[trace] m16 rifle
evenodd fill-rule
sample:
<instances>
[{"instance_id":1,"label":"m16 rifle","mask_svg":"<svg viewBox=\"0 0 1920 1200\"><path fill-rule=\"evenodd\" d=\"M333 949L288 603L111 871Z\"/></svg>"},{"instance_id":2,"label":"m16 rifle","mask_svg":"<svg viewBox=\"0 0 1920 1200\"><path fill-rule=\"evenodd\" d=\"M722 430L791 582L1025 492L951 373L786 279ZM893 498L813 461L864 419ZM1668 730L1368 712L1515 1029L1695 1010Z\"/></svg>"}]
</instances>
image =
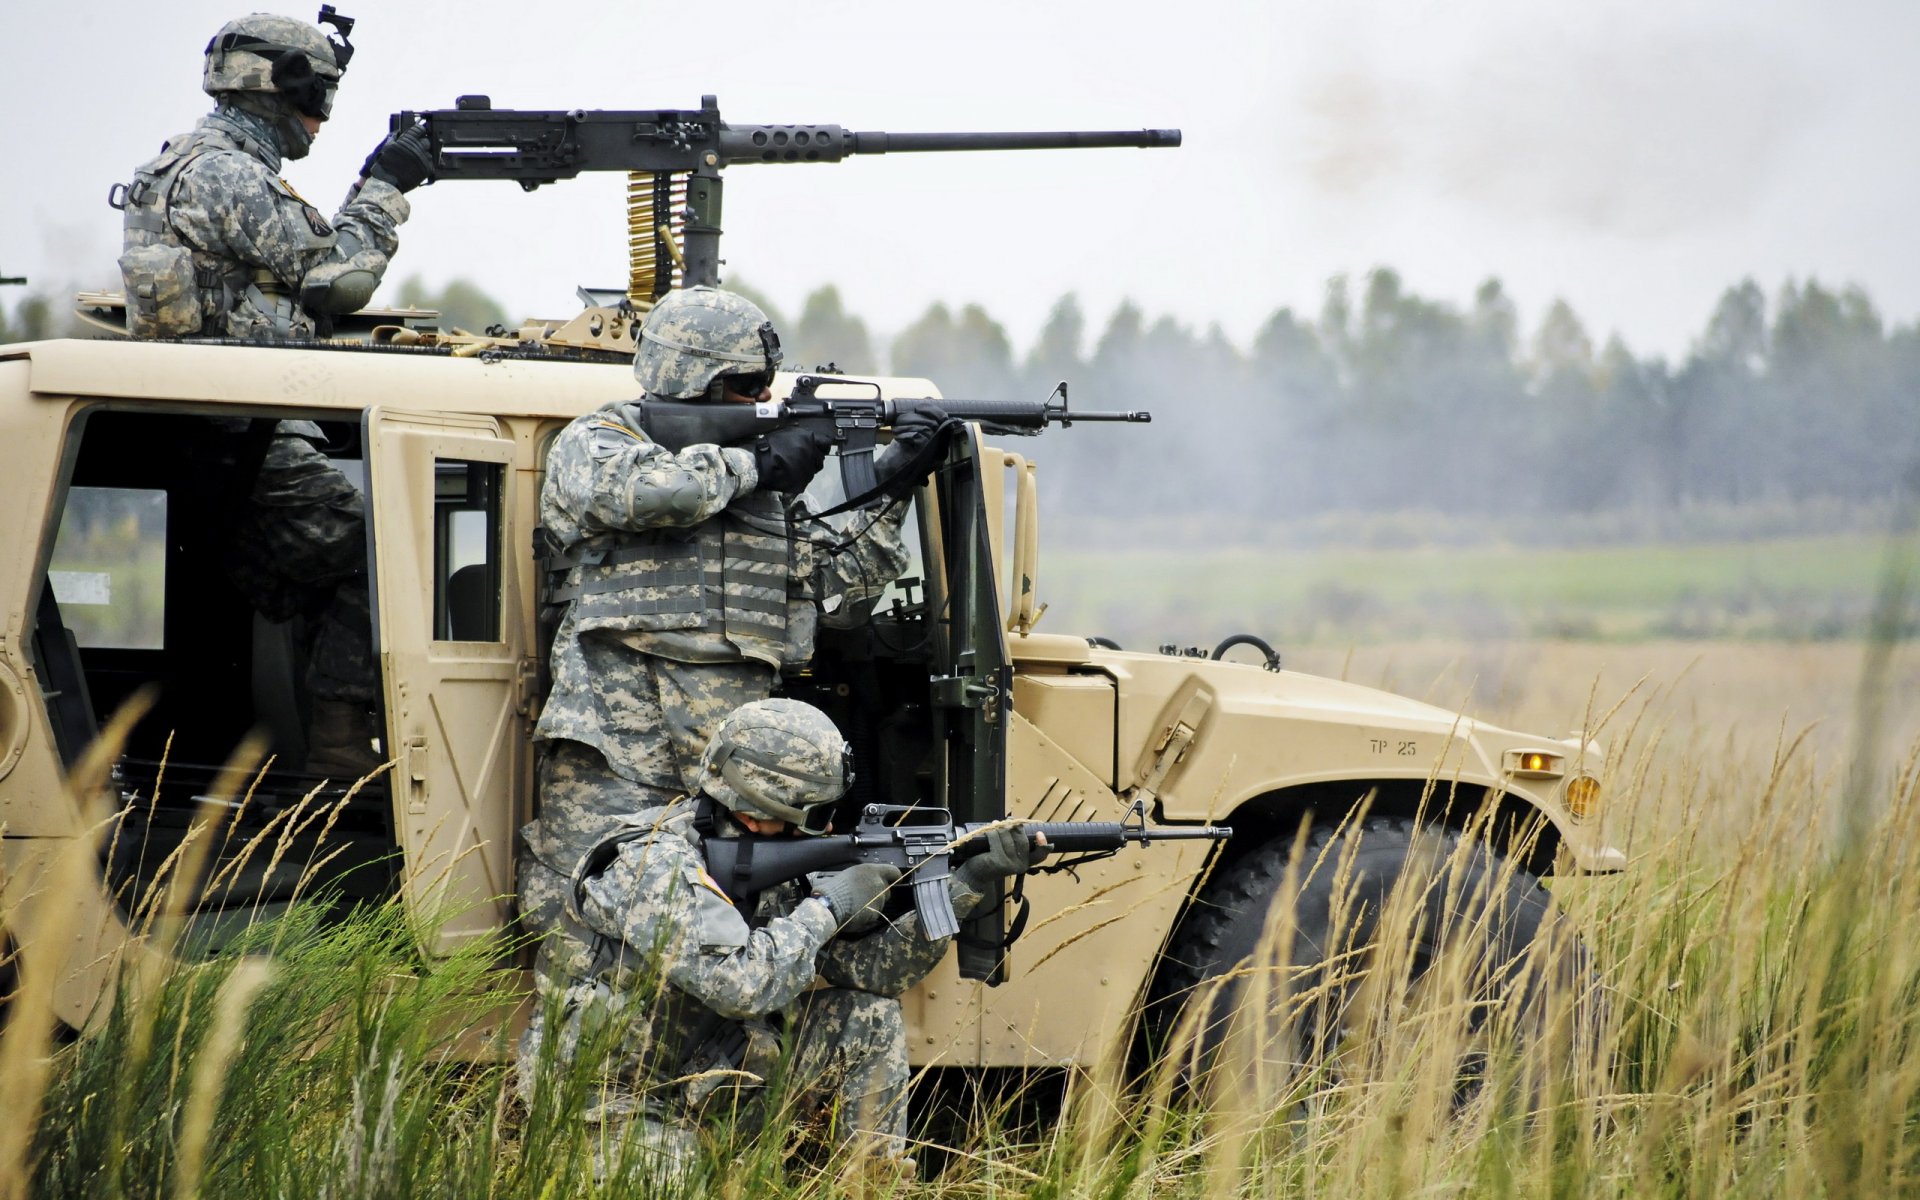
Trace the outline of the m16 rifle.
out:
<instances>
[{"instance_id":1,"label":"m16 rifle","mask_svg":"<svg viewBox=\"0 0 1920 1200\"><path fill-rule=\"evenodd\" d=\"M899 868L910 889L924 936L935 940L959 932L948 889L951 864L987 850L986 830L1008 826L1008 821L954 825L944 809L869 804L852 834L807 837L708 837L702 840L707 869L729 896L740 899L810 873L839 871L864 863L882 863ZM1122 822L1018 822L1030 842L1061 858L1039 870L1061 870L1114 853L1126 845L1181 840L1223 841L1233 836L1230 826L1147 826L1143 808L1136 805ZM1006 940L1017 938L1021 922L1017 917Z\"/></svg>"},{"instance_id":2,"label":"m16 rifle","mask_svg":"<svg viewBox=\"0 0 1920 1200\"><path fill-rule=\"evenodd\" d=\"M394 113L389 124L396 131L424 121L437 180L514 180L527 190L588 171L631 172L630 205L644 198L652 211L633 214L635 276L641 276L640 263L670 260L680 269L680 286L718 286L723 168L750 163L837 162L852 154L1120 147L1159 148L1180 146L1180 130L891 133L847 130L837 125L730 125L721 119L715 96L704 96L697 110L495 110L486 95L459 96L453 109ZM629 298L650 301L674 287L672 271L656 271L648 280L652 293ZM672 206L684 186L684 210ZM652 240L641 235L643 225L653 229Z\"/></svg>"},{"instance_id":3,"label":"m16 rifle","mask_svg":"<svg viewBox=\"0 0 1920 1200\"><path fill-rule=\"evenodd\" d=\"M673 452L695 444L743 445L776 428L795 425L811 428L837 450L847 507L855 507L890 489L877 482L874 460L877 430L891 427L899 417L924 408L935 408L950 420L978 422L994 433L1036 434L1054 423L1069 428L1075 421L1148 423L1152 415L1145 411L1071 411L1064 381L1046 402L884 398L879 385L870 381L808 375L798 378L788 398L748 404L714 404L643 399L639 405L648 437ZM925 474L913 466L928 466L939 447L932 443L920 452L930 458L928 463L909 463L892 475L907 487ZM822 388L872 393L868 395L820 396Z\"/></svg>"}]
</instances>

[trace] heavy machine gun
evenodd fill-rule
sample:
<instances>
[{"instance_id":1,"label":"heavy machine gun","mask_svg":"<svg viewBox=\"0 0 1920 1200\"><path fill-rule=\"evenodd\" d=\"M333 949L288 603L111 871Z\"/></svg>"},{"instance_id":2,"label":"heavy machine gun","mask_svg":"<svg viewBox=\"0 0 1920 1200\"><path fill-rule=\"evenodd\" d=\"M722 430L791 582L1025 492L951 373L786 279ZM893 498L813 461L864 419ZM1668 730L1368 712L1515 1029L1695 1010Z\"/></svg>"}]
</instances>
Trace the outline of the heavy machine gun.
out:
<instances>
[{"instance_id":1,"label":"heavy machine gun","mask_svg":"<svg viewBox=\"0 0 1920 1200\"><path fill-rule=\"evenodd\" d=\"M1180 146L1180 130L894 133L847 130L837 125L730 125L721 119L715 96L704 96L697 110L494 110L487 95L458 97L454 109L394 113L389 124L396 131L424 121L437 180L514 180L527 190L588 171L629 171L630 232L637 280L644 262L653 263L647 296L628 289L632 301L649 301L676 286L718 285L723 168L748 163L837 162L850 155L921 152ZM678 271L661 270L669 259Z\"/></svg>"}]
</instances>

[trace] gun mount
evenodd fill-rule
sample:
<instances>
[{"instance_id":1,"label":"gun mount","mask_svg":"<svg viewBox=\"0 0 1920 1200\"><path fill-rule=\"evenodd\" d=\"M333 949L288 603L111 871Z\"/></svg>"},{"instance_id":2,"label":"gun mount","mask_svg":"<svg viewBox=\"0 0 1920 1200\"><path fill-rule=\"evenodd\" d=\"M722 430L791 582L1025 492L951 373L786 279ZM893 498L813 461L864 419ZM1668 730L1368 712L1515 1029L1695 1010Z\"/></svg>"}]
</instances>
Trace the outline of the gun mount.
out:
<instances>
[{"instance_id":1,"label":"gun mount","mask_svg":"<svg viewBox=\"0 0 1920 1200\"><path fill-rule=\"evenodd\" d=\"M723 168L750 163L838 162L851 155L1006 150L1179 147L1180 130L894 133L847 130L837 124L729 125L721 119L715 96L704 96L698 110L495 110L485 95L460 96L453 109L396 113L389 121L394 131L424 121L438 180L513 180L527 190L589 171L625 171L630 173L630 239L633 262L630 300L652 300L675 286L673 271L658 269L670 260L679 271L679 286L718 285Z\"/></svg>"}]
</instances>

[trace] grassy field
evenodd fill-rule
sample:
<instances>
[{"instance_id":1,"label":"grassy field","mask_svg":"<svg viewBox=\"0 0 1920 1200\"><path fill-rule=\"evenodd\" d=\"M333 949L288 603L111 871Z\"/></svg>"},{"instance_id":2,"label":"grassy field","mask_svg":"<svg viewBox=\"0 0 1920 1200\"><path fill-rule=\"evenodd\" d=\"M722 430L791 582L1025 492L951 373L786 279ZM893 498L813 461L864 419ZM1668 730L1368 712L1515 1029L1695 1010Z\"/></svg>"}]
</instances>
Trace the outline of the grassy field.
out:
<instances>
[{"instance_id":1,"label":"grassy field","mask_svg":"<svg viewBox=\"0 0 1920 1200\"><path fill-rule=\"evenodd\" d=\"M628 1160L597 1186L578 1078L524 1107L500 1066L464 1062L453 1052L460 1027L501 996L484 947L428 972L411 959L406 922L387 910L324 928L305 913L258 928L247 945L124 1002L102 1034L55 1050L32 1022L15 1021L0 1042L0 1195L218 1197L560 1197L576 1195L1197 1197L1318 1196L1884 1196L1920 1192L1920 840L1913 648L1876 661L1861 642L1425 642L1303 649L1291 665L1391 687L1522 727L1571 728L1590 705L1626 701L1607 731L1635 859L1626 874L1555 885L1565 932L1582 938L1585 959L1545 938L1518 978L1539 981L1534 1005L1487 1006L1474 895L1440 959L1416 981L1406 977L1414 907L1387 902L1388 931L1337 1045L1301 1069L1290 1017L1304 1002L1286 965L1291 921L1277 918L1243 974L1245 1011L1200 1087L1178 1087L1179 1037L1142 1079L1121 1080L1117 1063L980 1099L964 1120L918 1118L920 1177L871 1176L778 1119L763 1133L721 1129L692 1176L668 1188ZM1880 718L1857 704L1863 667L1877 661L1890 684ZM1857 745L1884 771L1853 771Z\"/></svg>"},{"instance_id":2,"label":"grassy field","mask_svg":"<svg viewBox=\"0 0 1920 1200\"><path fill-rule=\"evenodd\" d=\"M1857 638L1863 634L1889 551L1884 537L1857 534L1677 544L1566 547L1508 544L1455 547L1172 549L1087 549L1077 542L1050 542L1042 564L1040 589L1050 605L1045 628L1103 634L1133 648L1173 643L1211 646L1230 633L1249 632L1292 645L1343 645L1429 638L1483 640L1533 637L1614 640L1728 637L1792 640Z\"/></svg>"}]
</instances>

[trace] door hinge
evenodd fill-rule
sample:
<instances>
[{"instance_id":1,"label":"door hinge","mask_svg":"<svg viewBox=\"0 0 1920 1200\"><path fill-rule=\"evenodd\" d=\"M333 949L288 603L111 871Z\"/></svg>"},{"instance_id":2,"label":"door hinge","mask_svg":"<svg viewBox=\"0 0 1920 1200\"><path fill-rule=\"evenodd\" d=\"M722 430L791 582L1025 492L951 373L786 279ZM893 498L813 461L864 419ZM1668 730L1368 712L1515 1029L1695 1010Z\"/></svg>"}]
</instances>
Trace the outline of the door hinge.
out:
<instances>
[{"instance_id":1,"label":"door hinge","mask_svg":"<svg viewBox=\"0 0 1920 1200\"><path fill-rule=\"evenodd\" d=\"M515 707L517 714L531 718L537 716L536 709L541 699L539 685L542 667L538 659L523 658L518 661L514 683Z\"/></svg>"},{"instance_id":2,"label":"door hinge","mask_svg":"<svg viewBox=\"0 0 1920 1200\"><path fill-rule=\"evenodd\" d=\"M990 724L998 719L1001 697L1001 688L991 677L956 675L935 677L929 680L932 701L937 707L956 708L980 708L984 719Z\"/></svg>"}]
</instances>

